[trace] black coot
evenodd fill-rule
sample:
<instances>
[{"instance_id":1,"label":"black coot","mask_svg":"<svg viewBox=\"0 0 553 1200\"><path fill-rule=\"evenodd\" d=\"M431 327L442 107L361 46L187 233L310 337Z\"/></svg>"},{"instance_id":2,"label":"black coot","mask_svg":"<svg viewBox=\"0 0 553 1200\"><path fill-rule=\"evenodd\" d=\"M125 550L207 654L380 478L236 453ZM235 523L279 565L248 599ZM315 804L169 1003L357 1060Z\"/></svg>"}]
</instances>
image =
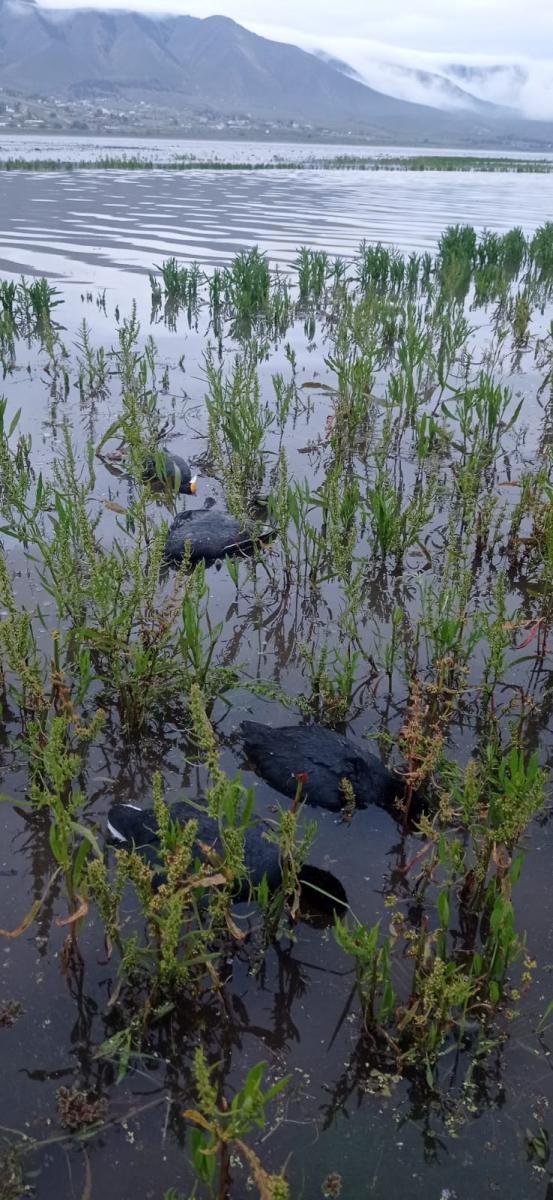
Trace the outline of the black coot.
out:
<instances>
[{"instance_id":1,"label":"black coot","mask_svg":"<svg viewBox=\"0 0 553 1200\"><path fill-rule=\"evenodd\" d=\"M374 755L357 747L345 737L319 725L274 728L252 721L244 721L241 726L246 752L256 770L272 787L290 797L295 797L298 773L306 775L301 797L309 803L337 812L344 807L345 800L340 781L347 779L353 787L357 806L361 808L374 804L393 811L396 799L401 795L402 786Z\"/></svg>"},{"instance_id":2,"label":"black coot","mask_svg":"<svg viewBox=\"0 0 553 1200\"><path fill-rule=\"evenodd\" d=\"M108 830L114 842L122 848L135 847L153 867L157 862L158 835L155 814L152 809L141 809L129 804L113 804L108 813ZM265 827L260 821L245 831L245 859L248 875L236 888L235 901L248 900L251 886L258 886L265 876L271 893L278 888L282 879L282 874L278 847L264 836ZM302 869L300 877L311 905L325 910L333 904L319 893L323 892L336 899L337 906L348 904L346 894L340 882L329 871L307 864ZM184 824L192 818L199 823L195 851L200 859L205 859L200 842L221 853L221 844L216 822L199 812L184 801L178 801L171 805L169 810L172 821Z\"/></svg>"},{"instance_id":3,"label":"black coot","mask_svg":"<svg viewBox=\"0 0 553 1200\"><path fill-rule=\"evenodd\" d=\"M197 490L197 475L193 476L189 464L180 456L171 452L164 448L159 448L144 464L144 481L161 482L167 481L174 490L178 474L179 484L178 490L180 494L195 494Z\"/></svg>"},{"instance_id":4,"label":"black coot","mask_svg":"<svg viewBox=\"0 0 553 1200\"><path fill-rule=\"evenodd\" d=\"M268 536L273 531L266 525L255 533L251 530L244 529L238 520L228 512L210 507L179 513L170 527L165 547L165 559L171 562L179 562L183 559L186 545L190 544L190 559L192 563L203 559L208 562L240 550L246 551L252 548L254 541Z\"/></svg>"}]
</instances>

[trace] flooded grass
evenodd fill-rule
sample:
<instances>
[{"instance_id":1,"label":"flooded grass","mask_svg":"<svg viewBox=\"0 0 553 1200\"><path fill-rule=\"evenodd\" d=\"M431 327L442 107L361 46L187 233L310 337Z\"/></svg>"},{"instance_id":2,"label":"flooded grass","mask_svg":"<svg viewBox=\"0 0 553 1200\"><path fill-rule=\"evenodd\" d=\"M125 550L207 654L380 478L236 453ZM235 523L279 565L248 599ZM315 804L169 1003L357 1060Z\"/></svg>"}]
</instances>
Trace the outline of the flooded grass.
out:
<instances>
[{"instance_id":1,"label":"flooded grass","mask_svg":"<svg viewBox=\"0 0 553 1200\"><path fill-rule=\"evenodd\" d=\"M150 274L153 334L140 325L136 309L112 315L104 294L97 308L113 334L104 345L85 320L70 322L61 295L44 280L0 284L0 345L5 394L0 405L0 638L4 788L6 901L0 937L7 948L1 1006L7 1078L26 1072L13 1112L2 1122L0 1197L63 1189L67 1161L84 1194L122 1195L113 1161L145 1195L211 1197L356 1195L469 1196L484 1178L507 1197L549 1194L550 1014L547 879L537 853L549 830L553 541L553 224L528 237L518 228L501 235L457 225L444 231L436 254L402 254L364 241L353 260L299 246L291 275L274 271L256 247L208 274L172 256ZM262 782L263 761L246 759L239 726L252 713L269 727L318 724L331 733L322 759L294 753L279 792ZM223 511L248 531L248 549L225 543L196 559L192 520L177 567L167 561L168 532L207 503L215 528ZM146 470L175 451L199 468L198 495L180 495L181 472ZM366 807L358 770L374 773L376 806ZM121 803L128 822L141 832L127 838L112 822ZM396 1162L402 1127L411 1140L408 1161ZM367 1161L367 1122L381 1150ZM346 1138L344 1116L350 1114L359 1144ZM496 1155L484 1164L491 1128Z\"/></svg>"},{"instance_id":2,"label":"flooded grass","mask_svg":"<svg viewBox=\"0 0 553 1200\"><path fill-rule=\"evenodd\" d=\"M166 161L149 159L143 155L101 156L95 159L68 159L46 158L30 159L14 157L0 160L0 171L41 171L45 172L91 170L118 170L141 171L148 170L181 171L209 170L213 171L322 170L415 171L497 172L550 174L553 170L553 162L549 159L530 159L510 157L489 157L474 155L462 155L450 156L430 153L413 156L381 156L338 154L331 157L314 155L300 160L272 159L265 161L228 161L215 157L203 161L190 155L172 158Z\"/></svg>"}]
</instances>

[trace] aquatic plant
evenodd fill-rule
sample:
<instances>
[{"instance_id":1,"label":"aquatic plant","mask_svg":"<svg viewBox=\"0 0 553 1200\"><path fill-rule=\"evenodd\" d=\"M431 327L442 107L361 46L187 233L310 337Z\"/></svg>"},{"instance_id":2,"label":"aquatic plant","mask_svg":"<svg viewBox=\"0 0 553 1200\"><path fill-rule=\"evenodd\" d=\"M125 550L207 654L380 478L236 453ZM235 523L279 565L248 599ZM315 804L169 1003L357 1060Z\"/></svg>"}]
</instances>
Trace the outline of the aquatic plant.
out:
<instances>
[{"instance_id":1,"label":"aquatic plant","mask_svg":"<svg viewBox=\"0 0 553 1200\"><path fill-rule=\"evenodd\" d=\"M0 161L0 170L11 171L68 172L88 170L100 171L133 171L156 170L181 172L199 170L219 171L314 170L336 170L421 171L527 173L547 174L552 171L551 159L519 159L499 156L487 157L482 154L449 156L445 153L437 155L399 156L388 155L376 158L369 155L338 154L329 158L313 154L308 158L287 161L281 158L255 162L228 160L213 157L206 160L197 159L192 155L180 155L167 160L149 159L144 155L100 156L95 159L72 159L46 158L28 159L12 157Z\"/></svg>"},{"instance_id":2,"label":"aquatic plant","mask_svg":"<svg viewBox=\"0 0 553 1200\"><path fill-rule=\"evenodd\" d=\"M365 242L352 262L303 246L288 278L255 249L208 274L172 258L151 279L153 317L185 337L192 321L209 340L202 377L193 367L192 338L166 359L132 310L117 314L113 344L103 346L84 320L71 341L54 320L59 296L42 283L0 282L0 347L7 395L0 399L0 659L6 758L25 782L25 797L13 796L45 878L30 910L0 936L16 939L55 911L67 984L80 999L79 1022L88 1019L78 976L91 944L106 943L102 971L108 991L94 1010L96 1032L77 1030L88 1070L66 1086L78 1109L155 1068L171 1137L191 1072L188 1034L202 1046L192 1157L197 1191L243 1189L246 1169L262 1197L287 1193L288 1183L264 1170L249 1140L254 1109L265 1127L267 1095L259 1072L235 1093L225 1075L234 1038L255 1027L229 974L268 990L274 960L286 985L279 1006L286 1045L304 980L288 947L304 944L306 919L323 964L329 947L302 893L302 872L315 833L304 808L305 773L292 763L291 804L265 811L267 834L282 872L278 890L248 878L245 851L257 798L236 773L236 715L254 695L288 704L290 721L315 718L352 736L374 738L405 787L375 913L349 911L335 925L348 983L355 981L357 1001L347 1027L357 1031L363 1070L406 1079L438 1119L481 1066L486 1047L505 1038L534 973L518 884L531 825L545 811L545 750L539 748L552 704L548 660L553 614L553 528L549 226L530 237L457 227L444 233L437 254L409 255ZM240 518L267 523L278 533L270 554L250 556L170 570L163 555L169 522L187 503L162 470L162 451L177 433L194 444L206 488ZM155 846L102 851L98 834L107 791L141 805L151 791L159 834ZM12 373L29 362L32 388L46 386L45 443L38 441L29 398ZM343 786L344 830L332 825L332 853L367 827ZM191 812L184 825L171 819L174 788L182 788ZM526 361L535 373L530 391L516 378ZM199 821L215 831L213 844L198 845ZM144 481L145 464L154 462L161 487ZM111 315L109 293L96 302ZM75 1120L63 1137L80 1136Z\"/></svg>"},{"instance_id":3,"label":"aquatic plant","mask_svg":"<svg viewBox=\"0 0 553 1200\"><path fill-rule=\"evenodd\" d=\"M265 1091L261 1088L268 1064L262 1062L251 1068L241 1088L235 1093L230 1104L221 1102L203 1052L200 1047L196 1053L194 1063L195 1084L198 1098L198 1108L185 1110L184 1116L195 1126L191 1139L191 1152L193 1165L200 1180L208 1185L210 1194L219 1196L230 1195L231 1175L231 1149L235 1148L244 1156L261 1200L288 1200L290 1192L283 1174L271 1175L266 1172L256 1154L244 1139L255 1127L263 1130L267 1121L266 1108L282 1091L288 1083L288 1077L282 1078Z\"/></svg>"},{"instance_id":4,"label":"aquatic plant","mask_svg":"<svg viewBox=\"0 0 553 1200\"><path fill-rule=\"evenodd\" d=\"M77 361L78 371L78 386L82 400L96 400L104 397L108 393L109 379L109 368L108 359L103 346L98 347L96 351L91 344L89 327L84 319L79 331L77 342L79 354Z\"/></svg>"},{"instance_id":5,"label":"aquatic plant","mask_svg":"<svg viewBox=\"0 0 553 1200\"><path fill-rule=\"evenodd\" d=\"M301 247L294 265L297 272L300 304L305 304L310 300L317 304L321 301L330 269L327 252L313 250L305 246Z\"/></svg>"},{"instance_id":6,"label":"aquatic plant","mask_svg":"<svg viewBox=\"0 0 553 1200\"><path fill-rule=\"evenodd\" d=\"M256 366L245 356L235 356L231 374L225 374L223 366L218 366L211 351L205 356L205 369L209 390L206 396L206 405L209 417L209 438L211 454L224 475L229 503L239 517L263 486L267 461L266 436L274 421L274 415L268 403L262 401Z\"/></svg>"},{"instance_id":7,"label":"aquatic plant","mask_svg":"<svg viewBox=\"0 0 553 1200\"><path fill-rule=\"evenodd\" d=\"M536 231L530 243L530 256L532 261L541 273L550 275L553 271L553 222L548 222Z\"/></svg>"}]
</instances>

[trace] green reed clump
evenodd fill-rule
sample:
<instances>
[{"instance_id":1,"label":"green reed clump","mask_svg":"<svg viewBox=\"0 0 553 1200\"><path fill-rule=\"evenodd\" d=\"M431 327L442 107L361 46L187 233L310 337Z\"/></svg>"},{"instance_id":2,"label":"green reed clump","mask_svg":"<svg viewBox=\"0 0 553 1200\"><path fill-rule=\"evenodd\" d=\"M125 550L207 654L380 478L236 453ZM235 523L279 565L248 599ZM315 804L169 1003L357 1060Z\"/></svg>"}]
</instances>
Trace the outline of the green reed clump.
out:
<instances>
[{"instance_id":1,"label":"green reed clump","mask_svg":"<svg viewBox=\"0 0 553 1200\"><path fill-rule=\"evenodd\" d=\"M476 998L476 986L463 965L439 952L440 933L423 923L418 930L411 928L398 910L392 919L389 936L380 936L380 921L370 928L355 920L353 927L345 921L336 920L335 936L340 947L354 960L358 993L360 998L364 1031L376 1048L393 1062L395 1073L401 1073L413 1068L421 1073L430 1087L434 1085L434 1067L448 1039L462 1026L471 1004ZM401 996L395 982L399 950L403 959L414 962L409 994ZM445 902L439 906L446 928L450 917Z\"/></svg>"},{"instance_id":2,"label":"green reed clump","mask_svg":"<svg viewBox=\"0 0 553 1200\"><path fill-rule=\"evenodd\" d=\"M172 257L156 267L161 273L161 284L158 277L150 273L152 312L154 319L161 307L163 298L165 300L164 319L169 329L175 331L177 318L181 311L186 311L189 323L198 310L200 289L205 277L201 271L198 263L194 262L189 265L181 266L176 258Z\"/></svg>"},{"instance_id":3,"label":"green reed clump","mask_svg":"<svg viewBox=\"0 0 553 1200\"><path fill-rule=\"evenodd\" d=\"M553 274L553 222L546 222L543 226L539 227L530 242L529 252L531 260L540 272L547 276Z\"/></svg>"},{"instance_id":4,"label":"green reed clump","mask_svg":"<svg viewBox=\"0 0 553 1200\"><path fill-rule=\"evenodd\" d=\"M442 265L453 259L468 261L472 265L475 259L477 244L477 237L476 232L472 226L455 225L448 227L440 237L438 244L438 258Z\"/></svg>"},{"instance_id":5,"label":"green reed clump","mask_svg":"<svg viewBox=\"0 0 553 1200\"><path fill-rule=\"evenodd\" d=\"M485 637L489 648L483 671L483 690L486 701L493 702L495 690L504 676L506 666L505 659L505 652L511 641L506 602L507 586L505 573L501 572L494 585L491 608L485 619Z\"/></svg>"},{"instance_id":6,"label":"green reed clump","mask_svg":"<svg viewBox=\"0 0 553 1200\"><path fill-rule=\"evenodd\" d=\"M426 639L428 659L435 664L437 682L467 669L475 649L484 634L485 618L477 613L473 616L469 611L468 595L470 587L470 574L459 564L451 572L447 563L439 586L421 586L421 614L419 627Z\"/></svg>"},{"instance_id":7,"label":"green reed clump","mask_svg":"<svg viewBox=\"0 0 553 1200\"><path fill-rule=\"evenodd\" d=\"M430 1087L434 1087L439 1058L450 1040L459 1041L468 1020L489 1024L500 1015L504 1002L515 1001L521 996L511 977L514 964L525 954L525 940L517 931L512 891L520 876L524 857L515 850L530 820L543 807L545 777L535 755L526 758L515 746L506 754L488 744L482 761L469 763L461 779L446 785L434 823L424 815L419 826L427 842L406 869L410 870L419 859L422 867L414 885L419 905L426 899L427 917L413 926L395 897L388 898L394 910L388 934L381 937L379 922L371 930L360 923L337 922L336 935L339 945L354 959L364 1027L374 1046L391 1058L398 1073L413 1068L423 1073ZM459 947L458 934L459 926L472 929L472 936ZM524 986L530 981L531 965L526 955L522 975ZM403 963L413 962L413 975L407 988Z\"/></svg>"},{"instance_id":8,"label":"green reed clump","mask_svg":"<svg viewBox=\"0 0 553 1200\"><path fill-rule=\"evenodd\" d=\"M501 260L504 270L511 276L516 277L520 272L525 262L528 252L528 242L521 228L516 227L504 234L501 240Z\"/></svg>"},{"instance_id":9,"label":"green reed clump","mask_svg":"<svg viewBox=\"0 0 553 1200\"><path fill-rule=\"evenodd\" d=\"M153 797L158 840L154 853L145 858L139 852L118 851L112 882L104 864L90 863L87 883L97 904L110 941L119 946L121 982L135 983L148 997L148 1011L184 989L196 993L208 979L214 987L219 987L218 964L228 951L229 942L241 943L244 936L231 915L233 895L247 883L244 839L252 818L254 791L245 789L238 778L230 780L220 766L217 741L206 711L206 698L196 682L190 688L190 717L193 739L210 778L204 803L191 806L212 819L216 835L210 845L197 841L198 821L193 817L183 825L173 821L163 799L161 775L153 776ZM127 935L122 905L127 884L132 885L146 926L144 939L135 931ZM292 888L291 877L282 893L285 903ZM296 860L291 849L287 859L290 872Z\"/></svg>"},{"instance_id":10,"label":"green reed clump","mask_svg":"<svg viewBox=\"0 0 553 1200\"><path fill-rule=\"evenodd\" d=\"M269 515L279 520L279 528L284 529L283 546L286 568L290 574L293 564L298 578L305 578L316 584L323 566L327 549L325 532L319 525L310 520L310 513L319 507L313 499L308 481L296 481L291 485L287 483L280 491L277 503L272 497L269 506Z\"/></svg>"},{"instance_id":11,"label":"green reed clump","mask_svg":"<svg viewBox=\"0 0 553 1200\"><path fill-rule=\"evenodd\" d=\"M87 322L83 319L77 339L77 346L79 355L77 359L79 392L82 400L94 400L103 398L107 395L109 387L109 376L110 372L108 358L102 345L97 350L92 346L90 332Z\"/></svg>"},{"instance_id":12,"label":"green reed clump","mask_svg":"<svg viewBox=\"0 0 553 1200\"><path fill-rule=\"evenodd\" d=\"M518 293L511 303L511 318L514 342L519 346L527 345L528 339L531 311L530 301L528 295L523 293Z\"/></svg>"},{"instance_id":13,"label":"green reed clump","mask_svg":"<svg viewBox=\"0 0 553 1200\"><path fill-rule=\"evenodd\" d=\"M422 464L434 454L445 448L449 441L447 429L432 414L424 413L414 421L415 445L417 457Z\"/></svg>"},{"instance_id":14,"label":"green reed clump","mask_svg":"<svg viewBox=\"0 0 553 1200\"><path fill-rule=\"evenodd\" d=\"M400 288L403 282L405 269L403 260L397 251L388 248L379 243L372 245L365 240L361 244L355 260L356 276L361 289L366 292L372 289L379 293Z\"/></svg>"},{"instance_id":15,"label":"green reed clump","mask_svg":"<svg viewBox=\"0 0 553 1200\"><path fill-rule=\"evenodd\" d=\"M161 417L157 381L158 366L156 346L152 338L148 336L143 347L140 346L140 328L134 303L131 316L123 321L119 327L117 343L111 352L121 384L121 413L104 433L96 448L96 455L100 454L107 442L118 435L126 452L127 463L137 483L143 483L145 464L153 455L167 427Z\"/></svg>"},{"instance_id":16,"label":"green reed clump","mask_svg":"<svg viewBox=\"0 0 553 1200\"><path fill-rule=\"evenodd\" d=\"M507 303L510 281L500 265L488 264L483 267L477 267L474 276L474 308L487 306L492 300L502 306Z\"/></svg>"},{"instance_id":17,"label":"green reed clump","mask_svg":"<svg viewBox=\"0 0 553 1200\"><path fill-rule=\"evenodd\" d=\"M217 365L210 348L205 357L205 368L209 390L206 399L209 422L209 439L211 455L223 474L229 498L247 508L250 500L263 488L268 454L265 443L267 434L274 422L274 414L269 404L262 400L258 374L254 364L247 356L238 355L234 358L231 373L225 373L223 365Z\"/></svg>"},{"instance_id":18,"label":"green reed clump","mask_svg":"<svg viewBox=\"0 0 553 1200\"><path fill-rule=\"evenodd\" d=\"M0 283L0 304L3 317L13 324L15 324L16 318L16 308L17 286L14 280L2 280Z\"/></svg>"},{"instance_id":19,"label":"green reed clump","mask_svg":"<svg viewBox=\"0 0 553 1200\"><path fill-rule=\"evenodd\" d=\"M5 612L0 624L0 647L2 678L3 682L14 697L24 720L30 717L45 717L50 707L50 699L42 661L37 646L31 614L25 609L20 609L15 598L11 577L3 550L0 548L0 599Z\"/></svg>"},{"instance_id":20,"label":"green reed clump","mask_svg":"<svg viewBox=\"0 0 553 1200\"><path fill-rule=\"evenodd\" d=\"M395 1011L397 1000L392 981L391 959L392 945L390 938L380 939L380 921L370 929L357 922L351 929L346 920L336 918L334 930L335 937L340 948L354 959L357 985L362 1006L363 1016L363 1023L367 1032L376 1025L385 1025Z\"/></svg>"},{"instance_id":21,"label":"green reed clump","mask_svg":"<svg viewBox=\"0 0 553 1200\"><path fill-rule=\"evenodd\" d=\"M374 484L367 492L368 512L372 527L376 551L384 558L391 554L400 562L412 546L418 543L425 525L430 521L433 512L435 496L435 479L430 475L425 485L416 487L406 502L403 490L397 490L384 471L380 470Z\"/></svg>"},{"instance_id":22,"label":"green reed clump","mask_svg":"<svg viewBox=\"0 0 553 1200\"><path fill-rule=\"evenodd\" d=\"M482 372L474 385L459 390L446 402L442 402L442 410L446 416L458 423L462 439L461 451L465 460L472 458L475 462L480 461L482 465L490 462L499 451L501 446L501 438L516 424L524 403L523 398L512 408L512 391L499 383L487 372Z\"/></svg>"},{"instance_id":23,"label":"green reed clump","mask_svg":"<svg viewBox=\"0 0 553 1200\"><path fill-rule=\"evenodd\" d=\"M491 266L498 266L502 264L503 251L503 247L501 235L489 230L484 230L478 240L475 250L475 261L477 266L481 268Z\"/></svg>"},{"instance_id":24,"label":"green reed clump","mask_svg":"<svg viewBox=\"0 0 553 1200\"><path fill-rule=\"evenodd\" d=\"M267 310L269 302L271 283L270 267L266 258L259 250L257 246L251 250L240 252L233 260L230 267L224 269L223 284L226 305L232 309L238 319L251 320L263 315Z\"/></svg>"},{"instance_id":25,"label":"green reed clump","mask_svg":"<svg viewBox=\"0 0 553 1200\"><path fill-rule=\"evenodd\" d=\"M408 421L412 421L428 389L429 373L432 369L432 355L433 331L428 328L428 322L423 309L408 302L406 306L402 336L397 353L398 370L390 373L388 381L388 394L390 401Z\"/></svg>"},{"instance_id":26,"label":"green reed clump","mask_svg":"<svg viewBox=\"0 0 553 1200\"><path fill-rule=\"evenodd\" d=\"M177 259L173 256L156 269L160 271L166 298L173 302L177 302L189 308L193 308L198 298L198 289L201 276L199 265L193 262L190 266L179 266Z\"/></svg>"},{"instance_id":27,"label":"green reed clump","mask_svg":"<svg viewBox=\"0 0 553 1200\"><path fill-rule=\"evenodd\" d=\"M197 744L205 758L211 778L205 805L196 805L198 812L213 817L221 847L197 842L198 822L193 817L183 825L172 821L163 797L161 776L156 772L152 785L158 840L154 853L145 858L138 851L117 851L114 880L109 877L105 864L90 863L88 882L111 940L119 946L121 979L132 984L134 979L148 995L148 1011L182 990L197 991L207 979L218 987L218 963L230 938L240 942L243 936L230 916L234 887L245 878L244 837L253 808L253 794L242 787L239 780L229 781L218 764L218 754L212 728L205 713L205 702L198 688L193 686L190 711ZM141 939L135 930L127 937L122 904L126 885L132 884L145 924L145 937Z\"/></svg>"},{"instance_id":28,"label":"green reed clump","mask_svg":"<svg viewBox=\"0 0 553 1200\"><path fill-rule=\"evenodd\" d=\"M300 653L308 671L311 693L309 701L317 720L331 725L343 723L347 717L351 706L359 668L362 660L361 651L350 644L343 650L335 646L324 643L318 654L314 646L300 645Z\"/></svg>"},{"instance_id":29,"label":"green reed clump","mask_svg":"<svg viewBox=\"0 0 553 1200\"><path fill-rule=\"evenodd\" d=\"M299 820L302 793L305 780L300 773L297 778L296 795L289 810L279 809L276 828L267 833L267 839L278 846L282 872L281 886L270 896L265 878L256 890L255 897L264 913L266 934L272 939L287 936L292 939L295 935L293 925L299 915L302 892L301 869L306 860L317 830L316 821L301 825Z\"/></svg>"},{"instance_id":30,"label":"green reed clump","mask_svg":"<svg viewBox=\"0 0 553 1200\"><path fill-rule=\"evenodd\" d=\"M149 708L148 678L156 677L154 692L161 681L159 670L164 658L163 619L154 596L162 564L164 537L161 530L147 564L142 546L128 551L117 542L106 551L96 537L98 517L89 514L89 496L94 477L78 481L73 448L66 429L65 454L53 464L58 487L46 493L39 478L34 496L22 495L19 489L12 490L10 508L12 527L8 532L32 545L32 559L39 555L37 570L45 591L54 599L60 620L68 624L60 638L61 658L68 650L76 692L82 699L93 678L104 679L107 687L116 689L126 719L136 719ZM35 703L45 704L40 699L39 680L43 671L33 646L31 616L16 605L5 565L3 569L3 596L11 614L1 630L11 669L18 673L23 683L22 704L27 709L31 690ZM175 605L174 597L166 609L166 634ZM148 627L161 635L157 646ZM132 718L135 702L140 706Z\"/></svg>"},{"instance_id":31,"label":"green reed clump","mask_svg":"<svg viewBox=\"0 0 553 1200\"><path fill-rule=\"evenodd\" d=\"M50 322L53 308L63 303L58 290L50 285L46 278L42 277L29 282L22 279L21 288L26 294L25 299L19 303L26 303L27 296L38 328Z\"/></svg>"},{"instance_id":32,"label":"green reed clump","mask_svg":"<svg viewBox=\"0 0 553 1200\"><path fill-rule=\"evenodd\" d=\"M120 990L127 985L146 998L142 1024L156 1006L187 989L193 992L199 988L206 976L215 982L217 955L211 944L212 933L209 902L206 909L201 900L219 887L226 888L226 877L207 861L200 861L194 847L198 824L190 819L184 826L170 821L161 794L161 778L157 775L153 780L154 806L159 833L157 856L146 859L137 851L116 850L115 875L110 876L104 863L90 863L87 880L91 898L96 902L110 940L118 946L120 957ZM143 937L136 930L127 934L128 919L125 915L124 902L129 886L135 894L145 927Z\"/></svg>"},{"instance_id":33,"label":"green reed clump","mask_svg":"<svg viewBox=\"0 0 553 1200\"><path fill-rule=\"evenodd\" d=\"M509 860L497 860L500 877L506 862L511 863L517 846L530 821L543 807L545 800L545 774L540 767L537 752L527 757L515 744L506 755L494 743L487 743L483 757L479 764L475 762L467 768L464 776L463 789L455 792L455 801L460 806L464 822L470 830L473 843L475 864L473 868L477 898L481 899L487 884L488 872L493 863L494 850L504 848Z\"/></svg>"},{"instance_id":34,"label":"green reed clump","mask_svg":"<svg viewBox=\"0 0 553 1200\"><path fill-rule=\"evenodd\" d=\"M276 416L278 424L283 436L284 434L289 416L293 406L297 400L297 391L295 381L293 380L286 382L282 374L278 373L272 376L272 382L275 395Z\"/></svg>"},{"instance_id":35,"label":"green reed clump","mask_svg":"<svg viewBox=\"0 0 553 1200\"><path fill-rule=\"evenodd\" d=\"M445 297L452 299L463 300L468 292L475 261L477 242L477 236L475 230L469 226L456 225L448 228L441 236L438 244L437 267L442 290Z\"/></svg>"},{"instance_id":36,"label":"green reed clump","mask_svg":"<svg viewBox=\"0 0 553 1200\"><path fill-rule=\"evenodd\" d=\"M45 278L38 278L29 282L24 276L18 283L12 280L0 280L0 340L4 348L3 357L5 362L8 350L12 355L14 344L16 338L26 338L29 342L34 338L44 339L52 336L53 328L52 314L54 309L64 302L60 294Z\"/></svg>"},{"instance_id":37,"label":"green reed clump","mask_svg":"<svg viewBox=\"0 0 553 1200\"><path fill-rule=\"evenodd\" d=\"M349 464L353 456L368 441L375 416L373 388L375 369L375 361L370 343L363 353L357 353L344 329L335 352L325 360L325 365L336 374L336 385L334 391L334 410L330 424L329 438L337 463Z\"/></svg>"},{"instance_id":38,"label":"green reed clump","mask_svg":"<svg viewBox=\"0 0 553 1200\"><path fill-rule=\"evenodd\" d=\"M300 248L297 258L294 264L297 273L300 304L305 304L310 301L316 304L320 302L324 294L327 278L330 273L330 266L328 256L324 251L313 250L305 246ZM334 275L336 283L336 273L334 269Z\"/></svg>"},{"instance_id":39,"label":"green reed clump","mask_svg":"<svg viewBox=\"0 0 553 1200\"><path fill-rule=\"evenodd\" d=\"M153 526L148 511L149 490L141 486L127 509L116 505L120 536L106 546L98 535L101 514L92 500L95 485L94 460L89 454L88 474L80 474L68 425L64 425L62 449L52 465L53 486L45 490L40 476L36 484L25 463L19 468L5 437L0 439L0 453L6 465L7 493L4 499L4 517L11 521L4 531L28 544L43 588L54 601L61 625L60 650L76 695L83 699L90 686L103 691L104 703L116 702L125 728L137 730L178 696L187 694L194 679L211 694L222 693L238 679L235 669L218 670L213 662L221 627L211 628L207 614L207 590L202 563L191 572L186 557L169 586L163 587L166 571L164 556L167 525ZM24 710L45 705L40 686L43 669L34 648L32 618L15 603L6 567L3 563L3 593L10 617L0 629L6 661L22 680L21 704ZM122 425L139 462L143 462L143 390L129 382ZM145 387L146 421L156 419ZM144 382L143 359L139 356L138 367Z\"/></svg>"},{"instance_id":40,"label":"green reed clump","mask_svg":"<svg viewBox=\"0 0 553 1200\"><path fill-rule=\"evenodd\" d=\"M54 869L42 894L34 903L11 937L20 936L38 918L58 876L62 876L66 892L68 916L57 919L57 925L68 930L63 951L63 962L68 965L76 951L77 930L88 912L87 864L91 858L101 862L102 854L94 832L84 820L86 797L78 785L82 777L87 748L98 736L104 722L104 713L98 709L86 725L74 707L62 674L56 670L52 676L51 708L28 716L21 741L21 747L28 761L29 779L26 798L12 801L27 813L36 835L42 830L47 834L47 841Z\"/></svg>"}]
</instances>

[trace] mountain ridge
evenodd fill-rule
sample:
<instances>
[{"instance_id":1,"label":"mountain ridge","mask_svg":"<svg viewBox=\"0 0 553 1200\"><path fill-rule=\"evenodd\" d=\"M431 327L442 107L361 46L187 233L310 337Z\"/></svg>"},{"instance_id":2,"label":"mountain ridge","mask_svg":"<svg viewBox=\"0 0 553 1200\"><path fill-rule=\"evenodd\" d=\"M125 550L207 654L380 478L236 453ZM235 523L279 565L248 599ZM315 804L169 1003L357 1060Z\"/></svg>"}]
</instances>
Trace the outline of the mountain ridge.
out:
<instances>
[{"instance_id":1,"label":"mountain ridge","mask_svg":"<svg viewBox=\"0 0 553 1200\"><path fill-rule=\"evenodd\" d=\"M255 123L276 122L298 129L323 130L329 135L355 135L369 141L531 148L553 147L553 123L529 121L475 98L473 111L450 111L398 99L372 88L355 74L298 47L261 37L227 17L160 16L122 9L43 9L33 0L0 0L0 87L29 96L73 99L115 97L128 104L156 104L171 112L199 120L209 115Z\"/></svg>"}]
</instances>

